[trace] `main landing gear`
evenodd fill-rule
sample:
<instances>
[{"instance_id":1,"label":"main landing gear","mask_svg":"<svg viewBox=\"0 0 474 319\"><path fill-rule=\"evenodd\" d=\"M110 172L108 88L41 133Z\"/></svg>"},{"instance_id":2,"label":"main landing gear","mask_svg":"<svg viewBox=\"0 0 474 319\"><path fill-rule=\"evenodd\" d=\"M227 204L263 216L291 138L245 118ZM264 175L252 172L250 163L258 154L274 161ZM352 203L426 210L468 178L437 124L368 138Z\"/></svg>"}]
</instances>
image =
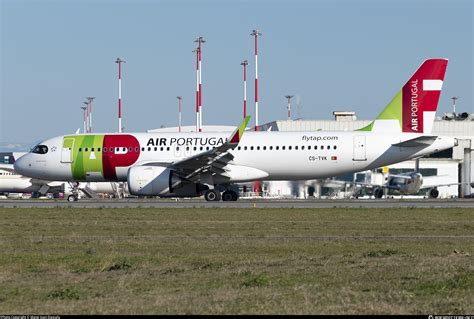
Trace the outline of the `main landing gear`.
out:
<instances>
[{"instance_id":1,"label":"main landing gear","mask_svg":"<svg viewBox=\"0 0 474 319\"><path fill-rule=\"evenodd\" d=\"M208 189L204 194L206 201L220 201L221 199L224 201L237 201L238 197L238 195L235 191L231 190L227 190L222 193L222 196L221 193L216 189Z\"/></svg>"}]
</instances>

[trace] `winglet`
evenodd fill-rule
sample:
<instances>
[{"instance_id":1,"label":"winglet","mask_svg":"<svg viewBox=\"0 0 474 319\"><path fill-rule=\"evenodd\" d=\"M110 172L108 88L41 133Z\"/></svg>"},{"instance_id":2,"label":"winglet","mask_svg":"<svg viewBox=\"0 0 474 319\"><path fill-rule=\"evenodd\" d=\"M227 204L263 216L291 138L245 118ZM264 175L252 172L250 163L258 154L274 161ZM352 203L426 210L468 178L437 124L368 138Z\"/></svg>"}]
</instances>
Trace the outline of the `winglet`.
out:
<instances>
[{"instance_id":1,"label":"winglet","mask_svg":"<svg viewBox=\"0 0 474 319\"><path fill-rule=\"evenodd\" d=\"M237 144L239 143L241 138L250 119L250 117L249 115L245 117L245 118L239 127L235 130L231 136L229 144Z\"/></svg>"}]
</instances>

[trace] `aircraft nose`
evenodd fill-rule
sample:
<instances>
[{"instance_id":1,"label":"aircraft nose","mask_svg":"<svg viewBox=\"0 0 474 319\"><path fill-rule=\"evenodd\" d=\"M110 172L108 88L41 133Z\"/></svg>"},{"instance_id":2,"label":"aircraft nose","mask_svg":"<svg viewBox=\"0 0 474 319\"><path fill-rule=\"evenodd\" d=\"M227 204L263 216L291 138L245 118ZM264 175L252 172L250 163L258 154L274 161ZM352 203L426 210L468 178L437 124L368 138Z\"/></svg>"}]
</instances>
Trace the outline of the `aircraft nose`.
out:
<instances>
[{"instance_id":1,"label":"aircraft nose","mask_svg":"<svg viewBox=\"0 0 474 319\"><path fill-rule=\"evenodd\" d=\"M26 159L27 155L25 155L21 157L14 162L14 168L16 172L22 175L28 176L28 167L31 167L31 164L27 163L30 162Z\"/></svg>"}]
</instances>

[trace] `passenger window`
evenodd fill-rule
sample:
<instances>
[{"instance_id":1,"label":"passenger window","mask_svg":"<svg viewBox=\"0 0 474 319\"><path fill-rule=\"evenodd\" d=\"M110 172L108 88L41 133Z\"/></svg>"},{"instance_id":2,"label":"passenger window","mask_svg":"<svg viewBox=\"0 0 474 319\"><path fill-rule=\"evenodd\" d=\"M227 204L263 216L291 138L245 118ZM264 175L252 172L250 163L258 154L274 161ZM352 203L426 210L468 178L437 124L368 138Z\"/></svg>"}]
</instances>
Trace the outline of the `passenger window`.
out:
<instances>
[{"instance_id":1,"label":"passenger window","mask_svg":"<svg viewBox=\"0 0 474 319\"><path fill-rule=\"evenodd\" d=\"M84 151L87 152L88 152L88 148L85 148Z\"/></svg>"},{"instance_id":2,"label":"passenger window","mask_svg":"<svg viewBox=\"0 0 474 319\"><path fill-rule=\"evenodd\" d=\"M266 150L266 146L263 146L263 150Z\"/></svg>"},{"instance_id":3,"label":"passenger window","mask_svg":"<svg viewBox=\"0 0 474 319\"><path fill-rule=\"evenodd\" d=\"M122 150L124 152L126 152L126 148L124 146Z\"/></svg>"},{"instance_id":4,"label":"passenger window","mask_svg":"<svg viewBox=\"0 0 474 319\"><path fill-rule=\"evenodd\" d=\"M201 151L203 151L203 147L201 145L200 150Z\"/></svg>"},{"instance_id":5,"label":"passenger window","mask_svg":"<svg viewBox=\"0 0 474 319\"><path fill-rule=\"evenodd\" d=\"M170 147L167 147L167 151L171 150L170 149Z\"/></svg>"},{"instance_id":6,"label":"passenger window","mask_svg":"<svg viewBox=\"0 0 474 319\"><path fill-rule=\"evenodd\" d=\"M241 150L241 146L238 146L237 150L238 148L239 152Z\"/></svg>"},{"instance_id":7,"label":"passenger window","mask_svg":"<svg viewBox=\"0 0 474 319\"><path fill-rule=\"evenodd\" d=\"M279 146L276 146L276 150L279 150Z\"/></svg>"},{"instance_id":8,"label":"passenger window","mask_svg":"<svg viewBox=\"0 0 474 319\"><path fill-rule=\"evenodd\" d=\"M179 147L176 147L176 150L179 151Z\"/></svg>"},{"instance_id":9,"label":"passenger window","mask_svg":"<svg viewBox=\"0 0 474 319\"><path fill-rule=\"evenodd\" d=\"M197 149L197 147L194 147L193 150L196 151Z\"/></svg>"},{"instance_id":10,"label":"passenger window","mask_svg":"<svg viewBox=\"0 0 474 319\"><path fill-rule=\"evenodd\" d=\"M189 147L186 147L186 151L189 151Z\"/></svg>"},{"instance_id":11,"label":"passenger window","mask_svg":"<svg viewBox=\"0 0 474 319\"><path fill-rule=\"evenodd\" d=\"M145 151L145 148L143 147L142 146L141 151Z\"/></svg>"},{"instance_id":12,"label":"passenger window","mask_svg":"<svg viewBox=\"0 0 474 319\"><path fill-rule=\"evenodd\" d=\"M291 150L292 148L292 146L289 146L288 149Z\"/></svg>"},{"instance_id":13,"label":"passenger window","mask_svg":"<svg viewBox=\"0 0 474 319\"><path fill-rule=\"evenodd\" d=\"M101 147L97 148L97 151L100 152L101 148L99 148Z\"/></svg>"},{"instance_id":14,"label":"passenger window","mask_svg":"<svg viewBox=\"0 0 474 319\"><path fill-rule=\"evenodd\" d=\"M103 149L104 154L106 151L107 153L107 148L105 146Z\"/></svg>"},{"instance_id":15,"label":"passenger window","mask_svg":"<svg viewBox=\"0 0 474 319\"><path fill-rule=\"evenodd\" d=\"M135 147L135 152L138 152L139 148L137 147Z\"/></svg>"},{"instance_id":16,"label":"passenger window","mask_svg":"<svg viewBox=\"0 0 474 319\"><path fill-rule=\"evenodd\" d=\"M335 144L333 147L334 150L338 148L337 147Z\"/></svg>"},{"instance_id":17,"label":"passenger window","mask_svg":"<svg viewBox=\"0 0 474 319\"><path fill-rule=\"evenodd\" d=\"M82 150L82 148L79 148L78 151L81 152Z\"/></svg>"},{"instance_id":18,"label":"passenger window","mask_svg":"<svg viewBox=\"0 0 474 319\"><path fill-rule=\"evenodd\" d=\"M282 146L282 150L285 150L285 146Z\"/></svg>"},{"instance_id":19,"label":"passenger window","mask_svg":"<svg viewBox=\"0 0 474 319\"><path fill-rule=\"evenodd\" d=\"M327 145L327 149L329 150L330 149L330 145Z\"/></svg>"},{"instance_id":20,"label":"passenger window","mask_svg":"<svg viewBox=\"0 0 474 319\"><path fill-rule=\"evenodd\" d=\"M295 146L295 150L298 150L298 146Z\"/></svg>"},{"instance_id":21,"label":"passenger window","mask_svg":"<svg viewBox=\"0 0 474 319\"><path fill-rule=\"evenodd\" d=\"M253 150L255 148L252 146L251 145L250 150Z\"/></svg>"},{"instance_id":22,"label":"passenger window","mask_svg":"<svg viewBox=\"0 0 474 319\"><path fill-rule=\"evenodd\" d=\"M302 146L301 149L304 150L305 148L305 146Z\"/></svg>"},{"instance_id":23,"label":"passenger window","mask_svg":"<svg viewBox=\"0 0 474 319\"><path fill-rule=\"evenodd\" d=\"M94 152L94 148L91 148L91 152Z\"/></svg>"},{"instance_id":24,"label":"passenger window","mask_svg":"<svg viewBox=\"0 0 474 319\"><path fill-rule=\"evenodd\" d=\"M209 150L210 149L208 145L206 148L206 150Z\"/></svg>"},{"instance_id":25,"label":"passenger window","mask_svg":"<svg viewBox=\"0 0 474 319\"><path fill-rule=\"evenodd\" d=\"M309 150L311 150L311 146L309 144L308 149Z\"/></svg>"},{"instance_id":26,"label":"passenger window","mask_svg":"<svg viewBox=\"0 0 474 319\"><path fill-rule=\"evenodd\" d=\"M154 147L154 151L156 152L157 151L157 147Z\"/></svg>"},{"instance_id":27,"label":"passenger window","mask_svg":"<svg viewBox=\"0 0 474 319\"><path fill-rule=\"evenodd\" d=\"M257 146L256 149L259 150L260 150L260 146Z\"/></svg>"},{"instance_id":28,"label":"passenger window","mask_svg":"<svg viewBox=\"0 0 474 319\"><path fill-rule=\"evenodd\" d=\"M247 150L247 146L244 146L244 150Z\"/></svg>"},{"instance_id":29,"label":"passenger window","mask_svg":"<svg viewBox=\"0 0 474 319\"><path fill-rule=\"evenodd\" d=\"M269 146L269 150L273 150L273 146Z\"/></svg>"},{"instance_id":30,"label":"passenger window","mask_svg":"<svg viewBox=\"0 0 474 319\"><path fill-rule=\"evenodd\" d=\"M315 145L314 148L316 151L318 149L317 145Z\"/></svg>"}]
</instances>

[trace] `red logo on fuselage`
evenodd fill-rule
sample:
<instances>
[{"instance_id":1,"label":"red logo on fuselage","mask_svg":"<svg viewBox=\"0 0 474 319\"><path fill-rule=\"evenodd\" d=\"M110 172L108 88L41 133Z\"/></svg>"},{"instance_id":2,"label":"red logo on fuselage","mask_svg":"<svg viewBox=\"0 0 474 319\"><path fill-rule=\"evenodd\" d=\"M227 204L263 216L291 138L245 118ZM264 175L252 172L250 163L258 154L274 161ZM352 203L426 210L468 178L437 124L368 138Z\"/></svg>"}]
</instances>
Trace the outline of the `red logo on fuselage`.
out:
<instances>
[{"instance_id":1,"label":"red logo on fuselage","mask_svg":"<svg viewBox=\"0 0 474 319\"><path fill-rule=\"evenodd\" d=\"M117 176L116 167L127 167L133 165L139 157L140 153L140 146L138 141L134 136L126 134L128 135L105 135L103 143L103 166L104 178L110 180L117 180Z\"/></svg>"}]
</instances>

